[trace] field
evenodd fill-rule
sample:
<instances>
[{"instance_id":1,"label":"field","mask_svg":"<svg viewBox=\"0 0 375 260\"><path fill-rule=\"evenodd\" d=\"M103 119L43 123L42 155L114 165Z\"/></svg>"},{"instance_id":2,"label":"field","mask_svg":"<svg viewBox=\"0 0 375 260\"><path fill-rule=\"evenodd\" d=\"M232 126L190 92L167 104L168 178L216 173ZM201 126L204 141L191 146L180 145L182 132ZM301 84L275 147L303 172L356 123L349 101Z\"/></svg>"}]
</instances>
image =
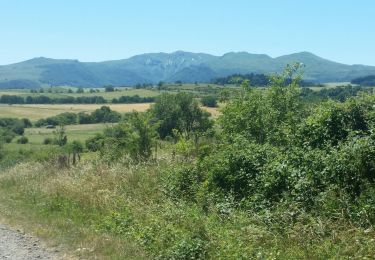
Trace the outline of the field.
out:
<instances>
[{"instance_id":1,"label":"field","mask_svg":"<svg viewBox=\"0 0 375 260\"><path fill-rule=\"evenodd\" d=\"M66 112L71 112L75 113L84 112L91 112L103 106L102 104L41 104L33 105L35 104L25 105L6 105L0 104L0 118L7 118L11 117L16 118L27 118L32 121L36 121L40 119L48 117L53 116ZM137 104L105 104L113 110L121 113L125 113L134 111L143 112L150 108L151 103L141 103ZM214 118L218 116L218 108L212 108L204 107L204 109L211 113Z\"/></svg>"},{"instance_id":2,"label":"field","mask_svg":"<svg viewBox=\"0 0 375 260\"><path fill-rule=\"evenodd\" d=\"M41 104L35 105L31 104L29 105L0 105L0 117L28 118L32 121L56 115L61 113L68 112L72 112L76 113L83 112L91 112L99 108L104 105L98 104ZM141 103L137 104L107 104L113 110L123 113L134 111L145 111L150 107L151 103Z\"/></svg>"},{"instance_id":3,"label":"field","mask_svg":"<svg viewBox=\"0 0 375 260\"><path fill-rule=\"evenodd\" d=\"M54 133L55 129L37 128L26 128L25 131L24 136L28 138L29 142L26 144L20 144L16 143L17 137L12 142L8 144L4 144L4 149L8 151L32 150L36 149L39 150L44 148L43 141L47 138L54 138ZM114 124L90 124L88 125L69 125L65 127L65 128L69 142L74 141L79 141L83 143L89 138L94 136L99 133L103 132L106 127L109 127Z\"/></svg>"}]
</instances>

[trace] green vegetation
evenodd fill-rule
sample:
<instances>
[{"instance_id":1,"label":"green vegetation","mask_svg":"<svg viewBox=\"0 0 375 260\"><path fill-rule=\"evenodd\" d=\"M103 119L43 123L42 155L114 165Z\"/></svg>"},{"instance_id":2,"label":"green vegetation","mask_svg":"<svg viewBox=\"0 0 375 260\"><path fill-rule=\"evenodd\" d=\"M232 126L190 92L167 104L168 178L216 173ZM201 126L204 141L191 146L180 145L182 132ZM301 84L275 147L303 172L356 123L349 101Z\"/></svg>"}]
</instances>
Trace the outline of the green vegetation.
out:
<instances>
[{"instance_id":1,"label":"green vegetation","mask_svg":"<svg viewBox=\"0 0 375 260\"><path fill-rule=\"evenodd\" d=\"M86 124L109 123L118 123L121 118L121 114L115 111L113 111L107 106L102 106L101 108L97 109L90 114L85 113L81 112L77 114L75 113L67 112L51 117L43 119L38 120L35 124L36 127L49 126L63 125L82 124Z\"/></svg>"},{"instance_id":2,"label":"green vegetation","mask_svg":"<svg viewBox=\"0 0 375 260\"><path fill-rule=\"evenodd\" d=\"M373 93L357 92L355 96L342 99L306 99L299 84L301 77L299 65L287 67L284 74L271 77L271 85L267 88L252 88L245 80L236 92L222 95L225 103L217 121L202 110L191 93L162 93L148 111L124 114L118 124L82 136L80 142L70 137L68 127L55 129L55 139L68 139L63 146L41 144L52 142L45 137L38 142L42 148L24 156L11 152L7 145L26 147L31 144L7 144L3 146L2 172L0 176L0 202L14 219L22 218L32 230L38 229L40 236L51 237L73 249L77 245L90 250L74 250L82 258L132 259L136 258L181 259L337 259L345 258L369 259L374 257L375 192L375 97ZM5 163L11 155L17 163ZM25 136L34 129L27 128Z\"/></svg>"},{"instance_id":3,"label":"green vegetation","mask_svg":"<svg viewBox=\"0 0 375 260\"><path fill-rule=\"evenodd\" d=\"M0 98L0 104L104 104L108 102L107 100L100 96L93 96L71 97L69 96L57 98L51 98L47 96L34 96L36 97L28 96L24 99L22 96L10 95L2 95ZM121 96L117 98L112 99L112 103L120 103L124 104L137 103L146 103L155 101L153 97L141 97L137 95L133 96Z\"/></svg>"},{"instance_id":4,"label":"green vegetation","mask_svg":"<svg viewBox=\"0 0 375 260\"><path fill-rule=\"evenodd\" d=\"M342 64L324 59L308 52L303 52L272 58L267 55L252 54L244 52L233 52L227 53L222 56L215 56L207 54L183 52L179 51L172 53L158 53L144 54L122 60L92 63L81 62L74 60L62 60L43 58L37 58L19 63L0 67L0 88L35 88L45 86L70 86L92 88L112 85L117 87L122 86L131 86L155 84L160 81L167 83L178 82L188 83L207 82L219 77L225 77L234 73L248 74L253 72L269 75L275 72L281 72L286 65L295 62L300 62L306 65L304 77L307 81L318 82L347 82L355 78L370 75L375 75L375 68L370 66L354 66Z\"/></svg>"},{"instance_id":5,"label":"green vegetation","mask_svg":"<svg viewBox=\"0 0 375 260\"><path fill-rule=\"evenodd\" d=\"M206 96L201 99L201 101L203 106L210 107L217 107L217 98L214 96Z\"/></svg>"},{"instance_id":6,"label":"green vegetation","mask_svg":"<svg viewBox=\"0 0 375 260\"><path fill-rule=\"evenodd\" d=\"M330 99L335 100L342 102L354 96L356 96L362 93L372 93L373 89L372 88L368 88L357 86L348 85L346 86L339 86L332 88L322 88L318 91L314 91L309 88L303 88L301 94L303 98L311 102L314 101L319 101L326 100Z\"/></svg>"},{"instance_id":7,"label":"green vegetation","mask_svg":"<svg viewBox=\"0 0 375 260\"><path fill-rule=\"evenodd\" d=\"M351 83L353 84L357 84L363 86L375 86L375 75L369 75L371 76L360 77L352 80Z\"/></svg>"}]
</instances>

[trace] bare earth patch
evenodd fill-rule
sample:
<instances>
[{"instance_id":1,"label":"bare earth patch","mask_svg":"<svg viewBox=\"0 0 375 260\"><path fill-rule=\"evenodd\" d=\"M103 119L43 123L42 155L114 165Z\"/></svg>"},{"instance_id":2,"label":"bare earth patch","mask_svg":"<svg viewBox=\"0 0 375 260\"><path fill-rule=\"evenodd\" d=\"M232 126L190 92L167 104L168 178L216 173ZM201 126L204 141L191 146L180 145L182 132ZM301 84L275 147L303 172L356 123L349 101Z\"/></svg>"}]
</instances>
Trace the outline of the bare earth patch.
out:
<instances>
[{"instance_id":1,"label":"bare earth patch","mask_svg":"<svg viewBox=\"0 0 375 260\"><path fill-rule=\"evenodd\" d=\"M18 230L14 230L4 225L0 224L0 259L24 260L45 259L66 259L65 257L59 256L56 250L48 250L41 244L40 240L32 236L27 235Z\"/></svg>"}]
</instances>

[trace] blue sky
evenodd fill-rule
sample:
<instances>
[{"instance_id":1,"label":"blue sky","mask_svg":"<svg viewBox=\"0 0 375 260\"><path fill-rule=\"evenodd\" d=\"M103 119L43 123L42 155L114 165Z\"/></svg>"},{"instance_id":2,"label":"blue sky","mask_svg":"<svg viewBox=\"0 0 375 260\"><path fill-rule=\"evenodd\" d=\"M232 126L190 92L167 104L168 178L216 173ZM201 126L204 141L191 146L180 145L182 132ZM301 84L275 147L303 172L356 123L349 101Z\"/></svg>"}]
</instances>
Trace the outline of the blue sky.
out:
<instances>
[{"instance_id":1,"label":"blue sky","mask_svg":"<svg viewBox=\"0 0 375 260\"><path fill-rule=\"evenodd\" d=\"M375 0L266 0L259 1L243 0L136 0L132 1L124 0L0 0L0 64L7 64L35 57L68 58L84 61L97 61L126 58L136 54L151 52L172 52L178 50L209 53L219 55L232 51L246 51L252 53L266 53L273 57L300 51L309 51L329 59L349 64L362 64L375 65Z\"/></svg>"}]
</instances>

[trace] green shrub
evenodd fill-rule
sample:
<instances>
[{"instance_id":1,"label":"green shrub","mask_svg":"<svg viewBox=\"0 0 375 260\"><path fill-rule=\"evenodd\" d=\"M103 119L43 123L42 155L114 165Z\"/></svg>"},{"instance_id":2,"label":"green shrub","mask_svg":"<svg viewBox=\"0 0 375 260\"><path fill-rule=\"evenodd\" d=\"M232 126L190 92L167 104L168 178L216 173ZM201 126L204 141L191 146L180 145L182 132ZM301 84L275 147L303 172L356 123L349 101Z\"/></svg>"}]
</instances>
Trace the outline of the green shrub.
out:
<instances>
[{"instance_id":1,"label":"green shrub","mask_svg":"<svg viewBox=\"0 0 375 260\"><path fill-rule=\"evenodd\" d=\"M196 199L196 195L202 183L203 179L201 172L197 170L196 166L188 164L190 165L183 165L179 166L173 165L172 167L165 170L163 176L163 188L166 195L173 199L185 199L189 201L193 201Z\"/></svg>"},{"instance_id":2,"label":"green shrub","mask_svg":"<svg viewBox=\"0 0 375 260\"><path fill-rule=\"evenodd\" d=\"M48 137L43 140L43 144L46 145L53 144L53 139Z\"/></svg>"},{"instance_id":3,"label":"green shrub","mask_svg":"<svg viewBox=\"0 0 375 260\"><path fill-rule=\"evenodd\" d=\"M21 144L25 144L29 142L27 141L29 141L27 137L23 136L21 137L17 140L17 143Z\"/></svg>"},{"instance_id":4,"label":"green shrub","mask_svg":"<svg viewBox=\"0 0 375 260\"><path fill-rule=\"evenodd\" d=\"M201 101L203 106L212 107L217 107L217 97L213 96L206 96L201 99Z\"/></svg>"}]
</instances>

